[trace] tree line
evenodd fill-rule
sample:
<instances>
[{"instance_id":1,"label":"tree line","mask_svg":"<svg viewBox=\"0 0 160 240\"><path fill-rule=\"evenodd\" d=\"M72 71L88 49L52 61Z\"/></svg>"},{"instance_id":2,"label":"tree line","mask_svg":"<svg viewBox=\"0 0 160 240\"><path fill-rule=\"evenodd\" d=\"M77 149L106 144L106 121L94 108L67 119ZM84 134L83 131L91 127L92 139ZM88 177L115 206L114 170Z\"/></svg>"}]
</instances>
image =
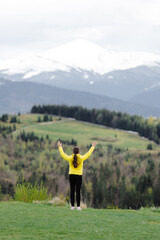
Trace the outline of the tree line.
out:
<instances>
[{"instance_id":1,"label":"tree line","mask_svg":"<svg viewBox=\"0 0 160 240\"><path fill-rule=\"evenodd\" d=\"M108 127L120 129L133 131L139 133L139 135L154 141L155 143L159 144L160 142L160 123L154 124L150 123L148 120L143 118L143 117L135 115L131 115L124 113L112 111L110 111L106 109L90 109L84 108L80 106L76 106L56 105L37 105L39 106L34 105L31 110L31 113L51 114L65 117L69 117L74 118L77 120L86 121L91 123L100 124Z\"/></svg>"},{"instance_id":2,"label":"tree line","mask_svg":"<svg viewBox=\"0 0 160 240\"><path fill-rule=\"evenodd\" d=\"M18 117L16 116L11 116L9 121L9 115L8 114L4 114L0 117L0 121L4 122L5 123L9 122L10 123L20 123L20 120L16 118Z\"/></svg>"},{"instance_id":3,"label":"tree line","mask_svg":"<svg viewBox=\"0 0 160 240\"><path fill-rule=\"evenodd\" d=\"M14 131L16 131L16 125L14 124L15 125L11 126L0 125L0 133L4 134L4 135L12 133Z\"/></svg>"}]
</instances>

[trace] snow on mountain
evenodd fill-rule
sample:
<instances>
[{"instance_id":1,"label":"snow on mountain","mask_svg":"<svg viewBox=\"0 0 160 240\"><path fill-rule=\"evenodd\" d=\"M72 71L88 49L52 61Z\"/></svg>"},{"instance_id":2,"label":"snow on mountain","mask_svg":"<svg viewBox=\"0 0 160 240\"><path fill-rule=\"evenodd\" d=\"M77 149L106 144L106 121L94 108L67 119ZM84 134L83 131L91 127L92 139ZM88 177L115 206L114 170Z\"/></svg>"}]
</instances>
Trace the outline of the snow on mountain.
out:
<instances>
[{"instance_id":1,"label":"snow on mountain","mask_svg":"<svg viewBox=\"0 0 160 240\"><path fill-rule=\"evenodd\" d=\"M16 61L17 60L13 59L5 60L7 59L3 60L5 59L1 60L0 58L0 71L5 69L9 69L11 66L12 68L12 66Z\"/></svg>"},{"instance_id":2,"label":"snow on mountain","mask_svg":"<svg viewBox=\"0 0 160 240\"><path fill-rule=\"evenodd\" d=\"M3 73L10 75L19 74L24 74L23 78L29 78L36 75L40 74L42 72L50 72L58 70L63 71L69 72L70 70L71 69L67 66L61 63L59 63L55 61L41 56L36 56L32 55L25 58L18 60L17 60L11 64L9 68L5 70L3 70Z\"/></svg>"},{"instance_id":3,"label":"snow on mountain","mask_svg":"<svg viewBox=\"0 0 160 240\"><path fill-rule=\"evenodd\" d=\"M41 54L41 55L51 59L53 59L64 64L77 68L89 71L92 71L100 74L104 74L114 70L122 70L132 68L143 65L151 66L155 66L160 60L160 56L149 53L137 52L117 52L109 51L91 42L82 39L78 39L62 46L49 50Z\"/></svg>"},{"instance_id":4,"label":"snow on mountain","mask_svg":"<svg viewBox=\"0 0 160 240\"><path fill-rule=\"evenodd\" d=\"M160 86L160 81L159 83L151 85L149 88L145 88L144 92L145 92L149 91L154 90L158 87Z\"/></svg>"},{"instance_id":5,"label":"snow on mountain","mask_svg":"<svg viewBox=\"0 0 160 240\"><path fill-rule=\"evenodd\" d=\"M99 46L89 41L81 39L76 40L56 48L51 49L40 53L36 56L34 55L28 56L20 60L13 61L7 62L0 61L0 69L3 73L11 75L16 74L24 74L23 78L29 78L33 76L37 75L42 72L53 72L58 70L63 71L69 72L71 67L79 71L90 71L93 73L97 73L102 75L111 71L118 70L122 70L132 68L143 65L152 66L156 66L160 61L160 56L149 53L137 52L116 52L110 51ZM84 79L87 79L87 75L84 75Z\"/></svg>"}]
</instances>

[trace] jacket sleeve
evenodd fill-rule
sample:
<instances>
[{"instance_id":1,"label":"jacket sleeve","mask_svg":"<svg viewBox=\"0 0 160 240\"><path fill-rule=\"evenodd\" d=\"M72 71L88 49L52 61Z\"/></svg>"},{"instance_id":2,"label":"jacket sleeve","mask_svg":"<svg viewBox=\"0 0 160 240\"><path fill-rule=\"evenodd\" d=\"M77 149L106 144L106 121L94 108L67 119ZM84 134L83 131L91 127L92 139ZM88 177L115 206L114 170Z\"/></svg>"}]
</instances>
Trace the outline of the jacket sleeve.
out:
<instances>
[{"instance_id":1,"label":"jacket sleeve","mask_svg":"<svg viewBox=\"0 0 160 240\"><path fill-rule=\"evenodd\" d=\"M63 156L61 157L68 161L71 160L72 156L73 155L70 156L64 153L63 149L64 148L60 147L59 148L60 155Z\"/></svg>"},{"instance_id":2,"label":"jacket sleeve","mask_svg":"<svg viewBox=\"0 0 160 240\"><path fill-rule=\"evenodd\" d=\"M90 156L92 153L94 149L93 145L86 154L82 156L81 157L83 161L90 157Z\"/></svg>"}]
</instances>

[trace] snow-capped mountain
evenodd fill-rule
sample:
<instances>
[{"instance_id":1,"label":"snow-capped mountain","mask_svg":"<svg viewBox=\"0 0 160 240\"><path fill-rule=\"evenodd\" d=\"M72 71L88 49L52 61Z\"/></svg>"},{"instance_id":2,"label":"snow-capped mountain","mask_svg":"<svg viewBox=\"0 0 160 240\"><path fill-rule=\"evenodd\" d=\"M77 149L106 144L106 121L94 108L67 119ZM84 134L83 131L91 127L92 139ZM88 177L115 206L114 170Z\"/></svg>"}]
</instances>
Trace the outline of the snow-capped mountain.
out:
<instances>
[{"instance_id":1,"label":"snow-capped mountain","mask_svg":"<svg viewBox=\"0 0 160 240\"><path fill-rule=\"evenodd\" d=\"M60 70L65 71L65 70L69 71L69 67L74 68L79 70L90 71L103 75L109 72L116 70L123 70L140 66L144 65L151 66L157 66L158 63L160 63L160 56L149 53L137 52L117 52L109 51L91 42L81 39L76 40L56 48L55 48L39 53L38 56L31 55L25 58L18 60L14 62L9 61L9 68L5 72L10 74L21 73L25 73L31 70L38 74L44 71L51 71ZM5 63L6 68L8 63ZM1 60L0 66L2 62ZM1 65L0 68L2 70Z\"/></svg>"},{"instance_id":2,"label":"snow-capped mountain","mask_svg":"<svg viewBox=\"0 0 160 240\"><path fill-rule=\"evenodd\" d=\"M37 75L41 73L42 72L50 72L59 70L60 71L66 71L66 72L70 71L70 68L65 65L61 63L59 63L51 59L47 59L47 58L41 56L37 56L31 55L31 56L24 58L20 60L15 61L14 63L10 64L10 68L7 69L2 72L5 73L9 75L19 74L23 74L23 78L29 78L35 75Z\"/></svg>"},{"instance_id":3,"label":"snow-capped mountain","mask_svg":"<svg viewBox=\"0 0 160 240\"><path fill-rule=\"evenodd\" d=\"M71 42L62 46L41 52L37 55L33 55L25 57L22 59L11 61L9 63L0 61L0 76L16 81L29 81L43 83L68 89L84 91L127 100L143 91L151 86L160 84L160 56L149 53L137 52L113 52L98 46L95 44L85 40L80 39Z\"/></svg>"},{"instance_id":4,"label":"snow-capped mountain","mask_svg":"<svg viewBox=\"0 0 160 240\"><path fill-rule=\"evenodd\" d=\"M88 71L92 71L102 75L111 71L116 70L122 70L132 68L143 65L152 66L157 65L157 62L160 62L160 56L148 53L138 52L139 53L129 52L117 52L109 51L91 42L81 39L79 39L64 45L57 48L52 49L41 54L46 57L76 68L83 69Z\"/></svg>"}]
</instances>

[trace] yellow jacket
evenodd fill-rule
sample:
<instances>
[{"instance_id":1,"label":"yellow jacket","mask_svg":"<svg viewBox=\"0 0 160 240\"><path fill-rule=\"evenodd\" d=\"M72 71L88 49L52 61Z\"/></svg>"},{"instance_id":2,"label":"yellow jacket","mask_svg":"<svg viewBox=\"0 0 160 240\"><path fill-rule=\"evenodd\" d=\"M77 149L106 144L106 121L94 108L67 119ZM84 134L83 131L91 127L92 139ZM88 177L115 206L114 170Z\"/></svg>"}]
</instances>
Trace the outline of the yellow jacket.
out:
<instances>
[{"instance_id":1,"label":"yellow jacket","mask_svg":"<svg viewBox=\"0 0 160 240\"><path fill-rule=\"evenodd\" d=\"M94 149L93 145L85 155L83 155L77 154L77 161L78 165L76 169L73 164L74 154L73 154L69 156L66 154L64 152L62 147L59 147L59 151L62 157L63 158L69 162L69 174L82 175L83 171L83 161L85 161L90 156Z\"/></svg>"}]
</instances>

